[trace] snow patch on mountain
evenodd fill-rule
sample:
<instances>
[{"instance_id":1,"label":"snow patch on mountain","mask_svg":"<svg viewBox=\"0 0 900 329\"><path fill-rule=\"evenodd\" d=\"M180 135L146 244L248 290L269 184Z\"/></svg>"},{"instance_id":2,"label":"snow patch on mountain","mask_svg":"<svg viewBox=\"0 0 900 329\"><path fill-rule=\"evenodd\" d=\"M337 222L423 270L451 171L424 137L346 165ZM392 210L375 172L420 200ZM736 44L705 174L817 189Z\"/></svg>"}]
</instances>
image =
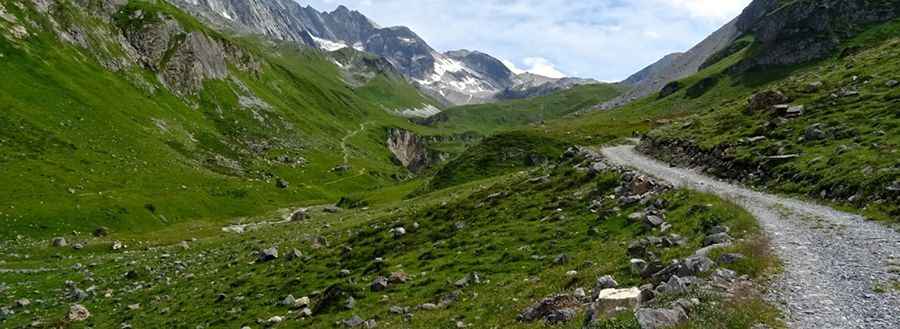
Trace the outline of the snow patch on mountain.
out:
<instances>
[{"instance_id":1,"label":"snow patch on mountain","mask_svg":"<svg viewBox=\"0 0 900 329\"><path fill-rule=\"evenodd\" d=\"M341 42L337 42L313 36L313 39L321 49L328 51L335 51L349 47L345 43Z\"/></svg>"},{"instance_id":2,"label":"snow patch on mountain","mask_svg":"<svg viewBox=\"0 0 900 329\"><path fill-rule=\"evenodd\" d=\"M422 107L418 108L402 109L388 110L391 114L406 118L425 118L441 113L441 110L433 105L429 104L422 104Z\"/></svg>"}]
</instances>

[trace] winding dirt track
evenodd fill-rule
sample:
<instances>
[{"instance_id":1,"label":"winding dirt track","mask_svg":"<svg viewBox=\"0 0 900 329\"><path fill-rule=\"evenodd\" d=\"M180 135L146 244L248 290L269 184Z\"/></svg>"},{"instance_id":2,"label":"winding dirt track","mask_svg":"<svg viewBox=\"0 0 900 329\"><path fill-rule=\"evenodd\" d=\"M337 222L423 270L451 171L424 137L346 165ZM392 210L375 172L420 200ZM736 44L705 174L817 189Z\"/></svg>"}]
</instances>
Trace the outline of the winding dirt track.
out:
<instances>
[{"instance_id":1,"label":"winding dirt track","mask_svg":"<svg viewBox=\"0 0 900 329\"><path fill-rule=\"evenodd\" d=\"M684 187L716 195L742 206L756 217L769 237L776 254L784 264L784 272L770 288L770 297L786 311L787 323L790 328L810 329L851 328L900 328L900 292L890 286L900 283L900 234L892 229L857 216L812 203L766 194L716 180L688 169L674 168L639 153L631 146L616 146L602 149L603 155L614 164L633 168L671 183L677 187Z\"/></svg>"}]
</instances>

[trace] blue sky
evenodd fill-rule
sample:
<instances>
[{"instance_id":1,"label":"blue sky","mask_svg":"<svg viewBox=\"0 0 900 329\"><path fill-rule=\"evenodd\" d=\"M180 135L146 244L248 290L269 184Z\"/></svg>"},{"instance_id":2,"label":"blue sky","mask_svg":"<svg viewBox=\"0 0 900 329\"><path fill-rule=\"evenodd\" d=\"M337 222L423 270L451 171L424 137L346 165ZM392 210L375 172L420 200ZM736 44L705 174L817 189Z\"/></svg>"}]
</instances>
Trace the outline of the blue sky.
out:
<instances>
[{"instance_id":1,"label":"blue sky","mask_svg":"<svg viewBox=\"0 0 900 329\"><path fill-rule=\"evenodd\" d=\"M359 11L383 26L406 25L439 51L466 49L483 51L502 59L517 69L552 76L564 75L592 78L604 81L619 81L669 53L686 50L736 16L752 0L296 0L303 5L309 4L320 10L330 11L340 4Z\"/></svg>"}]
</instances>

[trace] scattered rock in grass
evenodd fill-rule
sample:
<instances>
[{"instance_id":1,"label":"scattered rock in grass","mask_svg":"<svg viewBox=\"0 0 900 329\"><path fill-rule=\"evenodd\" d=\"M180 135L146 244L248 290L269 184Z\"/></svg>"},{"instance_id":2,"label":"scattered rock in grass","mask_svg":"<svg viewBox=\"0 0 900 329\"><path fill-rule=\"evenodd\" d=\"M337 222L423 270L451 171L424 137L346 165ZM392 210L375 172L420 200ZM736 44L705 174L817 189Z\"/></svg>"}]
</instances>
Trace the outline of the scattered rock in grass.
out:
<instances>
[{"instance_id":1,"label":"scattered rock in grass","mask_svg":"<svg viewBox=\"0 0 900 329\"><path fill-rule=\"evenodd\" d=\"M341 277L347 277L351 275L351 274L350 270L346 269L343 269L339 271L338 276Z\"/></svg>"},{"instance_id":2,"label":"scattered rock in grass","mask_svg":"<svg viewBox=\"0 0 900 329\"><path fill-rule=\"evenodd\" d=\"M399 284L406 283L409 279L409 275L404 272L392 272L388 280L390 284Z\"/></svg>"},{"instance_id":3,"label":"scattered rock in grass","mask_svg":"<svg viewBox=\"0 0 900 329\"><path fill-rule=\"evenodd\" d=\"M817 123L810 126L805 130L804 137L805 141L815 141L827 139L828 137L827 133L822 129L822 124Z\"/></svg>"},{"instance_id":4,"label":"scattered rock in grass","mask_svg":"<svg viewBox=\"0 0 900 329\"><path fill-rule=\"evenodd\" d=\"M258 259L259 262L266 262L274 260L278 258L279 257L278 248L275 246L272 247L267 249L265 249L259 252Z\"/></svg>"},{"instance_id":5,"label":"scattered rock in grass","mask_svg":"<svg viewBox=\"0 0 900 329\"><path fill-rule=\"evenodd\" d=\"M306 208L302 208L293 212L290 217L290 221L295 222L303 221L309 218L308 209Z\"/></svg>"},{"instance_id":6,"label":"scattered rock in grass","mask_svg":"<svg viewBox=\"0 0 900 329\"><path fill-rule=\"evenodd\" d=\"M396 315L401 315L409 313L410 311L408 307L392 306L389 308L389 312Z\"/></svg>"},{"instance_id":7,"label":"scattered rock in grass","mask_svg":"<svg viewBox=\"0 0 900 329\"><path fill-rule=\"evenodd\" d=\"M78 302L83 301L89 298L89 294L83 290L79 288L75 287L71 287L73 288L70 288L66 295L67 299Z\"/></svg>"},{"instance_id":8,"label":"scattered rock in grass","mask_svg":"<svg viewBox=\"0 0 900 329\"><path fill-rule=\"evenodd\" d=\"M458 290L455 290L455 291L445 294L441 299L438 305L438 306L442 308L447 307L458 301L462 294L462 292Z\"/></svg>"},{"instance_id":9,"label":"scattered rock in grass","mask_svg":"<svg viewBox=\"0 0 900 329\"><path fill-rule=\"evenodd\" d=\"M289 182L281 178L277 178L279 179L276 179L276 187L280 189L287 189L289 186Z\"/></svg>"},{"instance_id":10,"label":"scattered rock in grass","mask_svg":"<svg viewBox=\"0 0 900 329\"><path fill-rule=\"evenodd\" d=\"M715 244L704 247L695 251L694 255L697 256L703 256L708 257L711 252L715 250L720 249L726 248L731 246L731 243L723 243L719 244Z\"/></svg>"},{"instance_id":11,"label":"scattered rock in grass","mask_svg":"<svg viewBox=\"0 0 900 329\"><path fill-rule=\"evenodd\" d=\"M367 329L372 329L377 328L377 321L373 319L369 319L364 322L364 326L363 327Z\"/></svg>"},{"instance_id":12,"label":"scattered rock in grass","mask_svg":"<svg viewBox=\"0 0 900 329\"><path fill-rule=\"evenodd\" d=\"M737 253L727 253L720 255L718 258L718 263L724 265L728 265L736 263L746 258L743 254Z\"/></svg>"},{"instance_id":13,"label":"scattered rock in grass","mask_svg":"<svg viewBox=\"0 0 900 329\"><path fill-rule=\"evenodd\" d=\"M749 100L748 111L751 113L762 112L771 110L775 105L784 104L790 101L790 99L782 93L778 91L769 90L757 93L751 96Z\"/></svg>"},{"instance_id":14,"label":"scattered rock in grass","mask_svg":"<svg viewBox=\"0 0 900 329\"><path fill-rule=\"evenodd\" d=\"M677 307L672 309L660 309L642 308L635 311L635 316L641 328L642 329L656 329L673 328L677 326L688 319L685 311Z\"/></svg>"},{"instance_id":15,"label":"scattered rock in grass","mask_svg":"<svg viewBox=\"0 0 900 329\"><path fill-rule=\"evenodd\" d=\"M354 309L356 302L355 298L354 298L351 296L347 298L347 299L345 302L344 307L346 310L350 310Z\"/></svg>"},{"instance_id":16,"label":"scattered rock in grass","mask_svg":"<svg viewBox=\"0 0 900 329\"><path fill-rule=\"evenodd\" d=\"M78 304L73 304L75 305L70 306L69 313L68 311L67 318L68 320L74 322L81 322L86 320L90 318L91 314L88 309L83 306Z\"/></svg>"},{"instance_id":17,"label":"scattered rock in grass","mask_svg":"<svg viewBox=\"0 0 900 329\"><path fill-rule=\"evenodd\" d=\"M707 257L703 256L692 256L685 259L684 262L686 268L688 272L687 275L697 275L711 271L715 267L715 263Z\"/></svg>"},{"instance_id":18,"label":"scattered rock in grass","mask_svg":"<svg viewBox=\"0 0 900 329\"><path fill-rule=\"evenodd\" d=\"M431 303L426 303L419 305L417 308L421 310L436 310L439 308L438 305Z\"/></svg>"},{"instance_id":19,"label":"scattered rock in grass","mask_svg":"<svg viewBox=\"0 0 900 329\"><path fill-rule=\"evenodd\" d=\"M707 236L704 240L703 246L708 246L728 243L732 241L732 237L727 233L723 232L724 233L718 233Z\"/></svg>"},{"instance_id":20,"label":"scattered rock in grass","mask_svg":"<svg viewBox=\"0 0 900 329\"><path fill-rule=\"evenodd\" d=\"M354 328L359 327L363 325L365 321L357 315L353 315L350 319L346 319L342 321L343 325L346 327L350 328Z\"/></svg>"},{"instance_id":21,"label":"scattered rock in grass","mask_svg":"<svg viewBox=\"0 0 900 329\"><path fill-rule=\"evenodd\" d=\"M270 317L266 322L267 325L272 326L279 324L284 321L284 317L280 316L272 316L274 317Z\"/></svg>"},{"instance_id":22,"label":"scattered rock in grass","mask_svg":"<svg viewBox=\"0 0 900 329\"><path fill-rule=\"evenodd\" d=\"M187 250L190 249L190 245L189 245L188 241L182 241L179 243L179 247L183 249L183 250Z\"/></svg>"},{"instance_id":23,"label":"scattered rock in grass","mask_svg":"<svg viewBox=\"0 0 900 329\"><path fill-rule=\"evenodd\" d=\"M665 223L664 219L658 216L653 215L649 215L645 217L644 222L645 225L651 228L654 228L659 227Z\"/></svg>"},{"instance_id":24,"label":"scattered rock in grass","mask_svg":"<svg viewBox=\"0 0 900 329\"><path fill-rule=\"evenodd\" d=\"M478 284L481 282L480 277L478 273L470 273L461 279L456 281L454 285L459 288L463 288L471 284L472 283Z\"/></svg>"},{"instance_id":25,"label":"scattered rock in grass","mask_svg":"<svg viewBox=\"0 0 900 329\"><path fill-rule=\"evenodd\" d=\"M560 314L562 310L578 306L579 302L575 297L570 295L561 294L545 298L530 306L524 310L517 316L517 320L523 322L531 322L539 320L543 320L549 324L551 320L558 322L567 316L566 314ZM572 320L570 318L564 321Z\"/></svg>"},{"instance_id":26,"label":"scattered rock in grass","mask_svg":"<svg viewBox=\"0 0 900 329\"><path fill-rule=\"evenodd\" d=\"M660 284L656 289L656 293L660 295L674 294L678 294L683 293L687 291L687 284L684 279L677 276L671 276L668 281Z\"/></svg>"},{"instance_id":27,"label":"scattered rock in grass","mask_svg":"<svg viewBox=\"0 0 900 329\"><path fill-rule=\"evenodd\" d=\"M579 301L583 301L587 299L586 291L582 288L576 288L573 294L573 296L579 300Z\"/></svg>"},{"instance_id":28,"label":"scattered rock in grass","mask_svg":"<svg viewBox=\"0 0 900 329\"><path fill-rule=\"evenodd\" d=\"M577 309L572 307L553 311L545 317L545 322L549 325L554 325L571 321L577 316Z\"/></svg>"},{"instance_id":29,"label":"scattered rock in grass","mask_svg":"<svg viewBox=\"0 0 900 329\"><path fill-rule=\"evenodd\" d=\"M15 306L18 308L23 308L28 306L31 305L31 301L29 299L23 298L24 299L19 299L15 301Z\"/></svg>"},{"instance_id":30,"label":"scattered rock in grass","mask_svg":"<svg viewBox=\"0 0 900 329\"><path fill-rule=\"evenodd\" d=\"M600 291L607 289L616 288L618 287L618 284L611 275L605 275L597 278L592 293L591 300L594 301L598 298Z\"/></svg>"},{"instance_id":31,"label":"scattered rock in grass","mask_svg":"<svg viewBox=\"0 0 900 329\"><path fill-rule=\"evenodd\" d=\"M94 230L93 235L95 237L105 237L109 235L109 229L105 227L99 227Z\"/></svg>"},{"instance_id":32,"label":"scattered rock in grass","mask_svg":"<svg viewBox=\"0 0 900 329\"><path fill-rule=\"evenodd\" d=\"M111 247L112 250L115 251L121 250L126 248L126 247L122 242L118 241L114 241Z\"/></svg>"},{"instance_id":33,"label":"scattered rock in grass","mask_svg":"<svg viewBox=\"0 0 900 329\"><path fill-rule=\"evenodd\" d=\"M370 286L371 290L377 292L385 290L389 287L389 283L388 279L382 276L380 276L375 278L375 279Z\"/></svg>"},{"instance_id":34,"label":"scattered rock in grass","mask_svg":"<svg viewBox=\"0 0 900 329\"><path fill-rule=\"evenodd\" d=\"M781 115L788 118L794 118L802 116L804 114L805 108L802 104L797 106L791 106Z\"/></svg>"},{"instance_id":35,"label":"scattered rock in grass","mask_svg":"<svg viewBox=\"0 0 900 329\"><path fill-rule=\"evenodd\" d=\"M570 259L570 257L566 254L559 254L554 260L554 264L558 265L562 265L568 263Z\"/></svg>"},{"instance_id":36,"label":"scattered rock in grass","mask_svg":"<svg viewBox=\"0 0 900 329\"><path fill-rule=\"evenodd\" d=\"M598 296L589 307L587 313L585 321L586 325L593 324L605 319L612 317L620 313L628 311L632 311L640 305L641 295L640 289L636 287L621 289L610 288L602 290L597 294Z\"/></svg>"},{"instance_id":37,"label":"scattered rock in grass","mask_svg":"<svg viewBox=\"0 0 900 329\"><path fill-rule=\"evenodd\" d=\"M292 295L288 295L288 296L284 298L281 302L281 305L286 306L293 307L296 303L296 298Z\"/></svg>"},{"instance_id":38,"label":"scattered rock in grass","mask_svg":"<svg viewBox=\"0 0 900 329\"><path fill-rule=\"evenodd\" d=\"M899 85L900 85L900 81L899 83L897 80L890 80L886 82L885 86L889 88L893 88Z\"/></svg>"},{"instance_id":39,"label":"scattered rock in grass","mask_svg":"<svg viewBox=\"0 0 900 329\"><path fill-rule=\"evenodd\" d=\"M390 232L394 237L395 238L399 238L403 236L407 233L405 228L403 227L398 227L391 229Z\"/></svg>"},{"instance_id":40,"label":"scattered rock in grass","mask_svg":"<svg viewBox=\"0 0 900 329\"><path fill-rule=\"evenodd\" d=\"M821 81L816 81L810 83L806 85L805 90L808 93L815 93L819 91L822 87L825 84Z\"/></svg>"},{"instance_id":41,"label":"scattered rock in grass","mask_svg":"<svg viewBox=\"0 0 900 329\"><path fill-rule=\"evenodd\" d=\"M15 313L13 310L7 307L0 307L0 321L3 321L13 316Z\"/></svg>"},{"instance_id":42,"label":"scattered rock in grass","mask_svg":"<svg viewBox=\"0 0 900 329\"><path fill-rule=\"evenodd\" d=\"M302 252L297 249L293 249L287 253L286 258L289 260L298 260L303 258L303 256Z\"/></svg>"},{"instance_id":43,"label":"scattered rock in grass","mask_svg":"<svg viewBox=\"0 0 900 329\"><path fill-rule=\"evenodd\" d=\"M78 250L82 250L84 248L84 244L80 243L76 243L74 244L73 244L72 248L77 251Z\"/></svg>"},{"instance_id":44,"label":"scattered rock in grass","mask_svg":"<svg viewBox=\"0 0 900 329\"><path fill-rule=\"evenodd\" d=\"M640 275L645 272L648 267L649 264L645 260L635 258L637 259L631 259L630 262L630 269L632 273L636 275Z\"/></svg>"},{"instance_id":45,"label":"scattered rock in grass","mask_svg":"<svg viewBox=\"0 0 900 329\"><path fill-rule=\"evenodd\" d=\"M51 240L51 245L54 247L66 247L68 244L65 238L61 237L56 237Z\"/></svg>"}]
</instances>

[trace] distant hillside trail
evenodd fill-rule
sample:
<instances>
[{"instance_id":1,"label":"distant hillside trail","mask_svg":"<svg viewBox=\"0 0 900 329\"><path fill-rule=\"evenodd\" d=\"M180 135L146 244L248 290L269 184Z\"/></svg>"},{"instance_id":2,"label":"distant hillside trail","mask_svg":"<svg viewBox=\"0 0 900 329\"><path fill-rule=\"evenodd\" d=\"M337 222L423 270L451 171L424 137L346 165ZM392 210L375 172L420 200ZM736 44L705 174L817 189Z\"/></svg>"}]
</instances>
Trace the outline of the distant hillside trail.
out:
<instances>
[{"instance_id":1,"label":"distant hillside trail","mask_svg":"<svg viewBox=\"0 0 900 329\"><path fill-rule=\"evenodd\" d=\"M602 148L603 155L615 164L631 167L679 186L717 195L744 207L758 219L771 241L773 249L784 265L783 272L770 288L769 294L773 301L783 306L789 328L809 329L848 328L900 328L900 292L895 288L900 279L900 233L876 222L867 221L862 217L808 202L762 193L717 180L688 169L675 168L638 153L632 145Z\"/></svg>"},{"instance_id":2,"label":"distant hillside trail","mask_svg":"<svg viewBox=\"0 0 900 329\"><path fill-rule=\"evenodd\" d=\"M348 141L355 136L360 133L366 130L367 125L373 124L373 122L366 122L360 124L359 129L351 132L342 138L341 145L342 150L343 154L343 164L349 164L350 150L349 151Z\"/></svg>"}]
</instances>

